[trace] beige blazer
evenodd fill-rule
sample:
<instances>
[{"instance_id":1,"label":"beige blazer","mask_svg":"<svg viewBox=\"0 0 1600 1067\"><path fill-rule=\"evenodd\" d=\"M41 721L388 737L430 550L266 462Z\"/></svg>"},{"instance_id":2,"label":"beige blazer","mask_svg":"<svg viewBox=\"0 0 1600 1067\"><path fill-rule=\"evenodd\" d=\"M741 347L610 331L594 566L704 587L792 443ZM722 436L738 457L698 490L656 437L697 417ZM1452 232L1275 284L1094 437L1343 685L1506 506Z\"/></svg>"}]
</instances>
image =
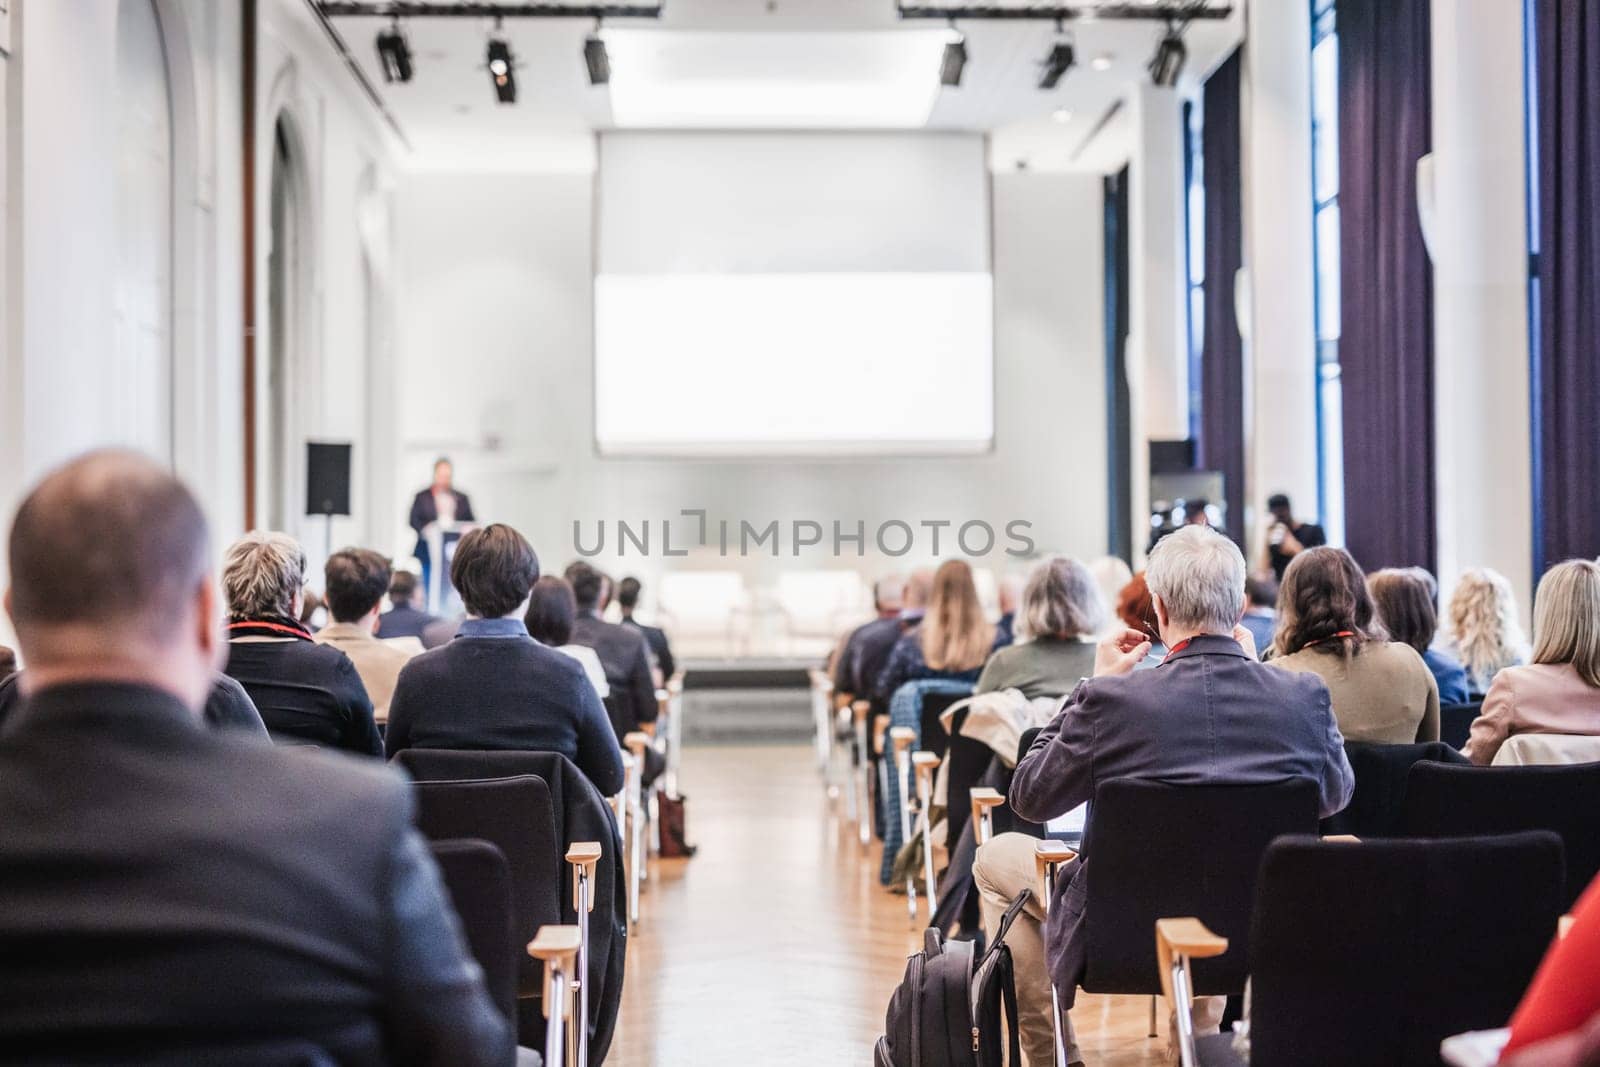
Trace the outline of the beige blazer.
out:
<instances>
[{"instance_id":1,"label":"beige blazer","mask_svg":"<svg viewBox=\"0 0 1600 1067\"><path fill-rule=\"evenodd\" d=\"M1316 674L1327 684L1337 725L1346 741L1389 743L1431 742L1439 740L1439 703L1437 683L1419 653L1405 644L1392 643L1370 643L1348 660L1339 652L1310 648L1268 661L1269 665L1284 670Z\"/></svg>"},{"instance_id":2,"label":"beige blazer","mask_svg":"<svg viewBox=\"0 0 1600 1067\"><path fill-rule=\"evenodd\" d=\"M1531 664L1502 669L1495 677L1478 718L1474 721L1464 753L1476 764L1490 764L1507 738L1518 733L1545 733L1575 735L1600 735L1600 690L1586 684L1570 664Z\"/></svg>"},{"instance_id":3,"label":"beige blazer","mask_svg":"<svg viewBox=\"0 0 1600 1067\"><path fill-rule=\"evenodd\" d=\"M338 648L351 660L373 705L375 721L386 722L390 703L400 671L411 657L407 652L379 639L359 624L334 622L315 635L315 642Z\"/></svg>"}]
</instances>

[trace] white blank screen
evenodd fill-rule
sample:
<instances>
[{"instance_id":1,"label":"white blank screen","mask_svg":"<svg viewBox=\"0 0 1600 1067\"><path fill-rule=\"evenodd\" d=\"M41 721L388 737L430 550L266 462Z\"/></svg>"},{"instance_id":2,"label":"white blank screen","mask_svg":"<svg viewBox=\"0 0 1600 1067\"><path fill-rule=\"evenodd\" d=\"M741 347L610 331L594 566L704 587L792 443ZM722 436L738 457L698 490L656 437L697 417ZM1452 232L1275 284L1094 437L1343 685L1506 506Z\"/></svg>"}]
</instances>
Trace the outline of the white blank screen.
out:
<instances>
[{"instance_id":1,"label":"white blank screen","mask_svg":"<svg viewBox=\"0 0 1600 1067\"><path fill-rule=\"evenodd\" d=\"M597 269L595 281L596 437L602 453L699 455L973 451L987 448L993 437L992 291L987 184L982 138L963 134L617 134L601 137Z\"/></svg>"}]
</instances>

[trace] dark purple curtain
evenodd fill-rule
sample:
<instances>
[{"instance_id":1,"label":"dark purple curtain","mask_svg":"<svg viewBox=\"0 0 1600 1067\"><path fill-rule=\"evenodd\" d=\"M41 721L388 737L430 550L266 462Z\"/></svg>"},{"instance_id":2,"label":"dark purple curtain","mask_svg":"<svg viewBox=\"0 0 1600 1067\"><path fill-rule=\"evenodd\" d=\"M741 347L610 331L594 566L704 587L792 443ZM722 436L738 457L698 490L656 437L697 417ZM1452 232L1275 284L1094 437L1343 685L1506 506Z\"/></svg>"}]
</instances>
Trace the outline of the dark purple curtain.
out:
<instances>
[{"instance_id":1,"label":"dark purple curtain","mask_svg":"<svg viewBox=\"0 0 1600 1067\"><path fill-rule=\"evenodd\" d=\"M1428 0L1337 0L1342 308L1339 356L1342 369L1346 539L1350 551L1367 568L1410 565L1435 566L1433 345L1432 280L1416 206L1415 171L1417 160L1430 151L1431 97L1430 6Z\"/></svg>"},{"instance_id":2,"label":"dark purple curtain","mask_svg":"<svg viewBox=\"0 0 1600 1067\"><path fill-rule=\"evenodd\" d=\"M1244 470L1243 348L1234 308L1234 278L1242 265L1241 124L1240 92L1242 48L1216 69L1204 85L1202 141L1204 198L1204 233L1203 340L1200 371L1201 380L1198 461L1200 468L1221 471L1225 477L1227 527L1237 541L1244 536Z\"/></svg>"},{"instance_id":3,"label":"dark purple curtain","mask_svg":"<svg viewBox=\"0 0 1600 1067\"><path fill-rule=\"evenodd\" d=\"M1535 403L1537 562L1540 568L1573 557L1594 557L1600 553L1600 0L1534 0L1537 127L1538 281L1534 399Z\"/></svg>"}]
</instances>

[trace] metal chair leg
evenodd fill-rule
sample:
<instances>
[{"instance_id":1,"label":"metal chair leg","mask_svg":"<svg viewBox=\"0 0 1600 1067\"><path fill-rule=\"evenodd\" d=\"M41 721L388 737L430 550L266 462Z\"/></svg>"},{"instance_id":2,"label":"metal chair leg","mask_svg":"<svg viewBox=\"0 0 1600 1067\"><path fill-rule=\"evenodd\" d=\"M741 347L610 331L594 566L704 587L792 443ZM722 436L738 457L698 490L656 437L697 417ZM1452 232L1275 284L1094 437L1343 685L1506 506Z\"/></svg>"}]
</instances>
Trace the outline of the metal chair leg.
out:
<instances>
[{"instance_id":1,"label":"metal chair leg","mask_svg":"<svg viewBox=\"0 0 1600 1067\"><path fill-rule=\"evenodd\" d=\"M920 751L912 754L912 762L917 782L917 793L921 828L925 893L930 920L937 909L935 870L931 832L931 804L933 789L933 776L940 763L939 757L930 752Z\"/></svg>"},{"instance_id":2,"label":"metal chair leg","mask_svg":"<svg viewBox=\"0 0 1600 1067\"><path fill-rule=\"evenodd\" d=\"M573 904L580 936L572 983L578 995L577 1022L573 1028L572 1051L576 1067L587 1067L588 1055L589 983L588 979L590 958L589 929L589 916L593 906L593 872L603 853L599 842L574 842L569 848L565 858L573 870Z\"/></svg>"},{"instance_id":3,"label":"metal chair leg","mask_svg":"<svg viewBox=\"0 0 1600 1067\"><path fill-rule=\"evenodd\" d=\"M1035 848L1036 868L1043 885L1043 906L1047 914L1052 900L1059 866L1075 857L1076 853L1063 843L1046 839L1038 842ZM1051 981L1052 1027L1056 1067L1067 1067L1067 1055L1062 1032L1059 990Z\"/></svg>"},{"instance_id":4,"label":"metal chair leg","mask_svg":"<svg viewBox=\"0 0 1600 1067\"><path fill-rule=\"evenodd\" d=\"M915 731L908 727L894 727L889 731L896 768L896 785L898 794L902 835L901 840L902 846L910 842L912 834L912 823L909 803L911 766L910 747L915 741ZM917 917L917 892L915 875L908 875L906 882L908 913L911 925L915 929Z\"/></svg>"},{"instance_id":5,"label":"metal chair leg","mask_svg":"<svg viewBox=\"0 0 1600 1067\"><path fill-rule=\"evenodd\" d=\"M1148 1032L1147 1037L1152 1039L1158 1037L1157 1028L1157 997L1153 995L1150 997L1148 1027Z\"/></svg>"},{"instance_id":6,"label":"metal chair leg","mask_svg":"<svg viewBox=\"0 0 1600 1067\"><path fill-rule=\"evenodd\" d=\"M581 936L577 926L546 925L540 928L527 947L527 953L545 963L545 978L543 994L543 1010L548 1022L543 1061L551 1066L563 1063L566 1044L565 1027L571 1017L572 976L575 958L580 948Z\"/></svg>"}]
</instances>

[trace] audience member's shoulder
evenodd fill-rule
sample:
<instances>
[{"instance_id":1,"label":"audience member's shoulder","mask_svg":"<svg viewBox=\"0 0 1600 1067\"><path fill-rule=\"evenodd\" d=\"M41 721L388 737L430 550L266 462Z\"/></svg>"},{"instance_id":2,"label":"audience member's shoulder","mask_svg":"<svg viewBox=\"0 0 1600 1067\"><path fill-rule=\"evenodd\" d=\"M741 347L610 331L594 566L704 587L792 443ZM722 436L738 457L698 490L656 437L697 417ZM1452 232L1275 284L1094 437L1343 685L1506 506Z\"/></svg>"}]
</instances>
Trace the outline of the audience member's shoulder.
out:
<instances>
[{"instance_id":1,"label":"audience member's shoulder","mask_svg":"<svg viewBox=\"0 0 1600 1067\"><path fill-rule=\"evenodd\" d=\"M315 810L337 821L342 818L366 821L397 806L408 811L410 800L406 778L381 761L312 746L236 746L219 737L215 744L228 744L240 792L252 803L265 802L297 806L291 810Z\"/></svg>"}]
</instances>

